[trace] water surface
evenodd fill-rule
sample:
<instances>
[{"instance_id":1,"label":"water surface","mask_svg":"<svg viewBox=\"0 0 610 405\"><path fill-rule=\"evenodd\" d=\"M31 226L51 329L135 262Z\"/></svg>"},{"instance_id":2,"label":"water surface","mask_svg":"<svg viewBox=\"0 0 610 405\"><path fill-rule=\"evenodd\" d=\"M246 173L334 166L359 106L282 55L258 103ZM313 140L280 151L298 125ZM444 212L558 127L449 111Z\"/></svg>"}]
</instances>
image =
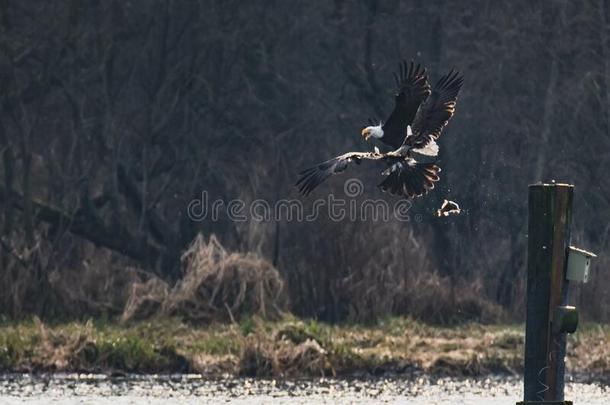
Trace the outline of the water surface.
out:
<instances>
[{"instance_id":1,"label":"water surface","mask_svg":"<svg viewBox=\"0 0 610 405\"><path fill-rule=\"evenodd\" d=\"M235 379L207 380L198 375L150 376L133 375L117 378L111 378L105 375L79 374L57 374L46 376L16 375L0 375L0 404L29 404L33 405L54 404L74 405L79 404L124 405L152 405L207 404L305 404L330 403L335 404L437 404L513 404L522 398L522 381L513 377L490 377L479 379L430 378L426 377L361 379L311 379L307 380ZM566 399L573 400L575 404L600 405L610 404L610 387L602 384L589 384L581 382L571 382L566 385Z\"/></svg>"}]
</instances>

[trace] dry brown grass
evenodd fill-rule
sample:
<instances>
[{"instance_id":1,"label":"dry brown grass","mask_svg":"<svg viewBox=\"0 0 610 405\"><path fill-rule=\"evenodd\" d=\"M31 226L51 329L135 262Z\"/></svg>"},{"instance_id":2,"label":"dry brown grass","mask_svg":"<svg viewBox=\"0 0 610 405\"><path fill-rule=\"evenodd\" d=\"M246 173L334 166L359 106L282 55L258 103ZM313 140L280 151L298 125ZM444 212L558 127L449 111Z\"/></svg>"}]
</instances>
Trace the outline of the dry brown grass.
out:
<instances>
[{"instance_id":1,"label":"dry brown grass","mask_svg":"<svg viewBox=\"0 0 610 405\"><path fill-rule=\"evenodd\" d=\"M311 262L302 263L297 272L301 275L302 284L311 285L308 291L297 290L294 285L290 286L302 306L317 301L321 307L333 307L324 302L326 293L333 298L335 307L340 308L336 317L354 322L374 322L384 317L407 315L429 323L444 325L471 322L494 323L507 321L508 316L505 310L491 300L489 287L481 279L468 276L450 277L437 271L435 262L438 258L430 251L427 241L430 235L423 231L416 232L413 226L398 222L370 222L342 223L339 230L331 223L330 230L338 233L324 236L330 246L339 253L328 263L318 263L315 256ZM325 266L326 271L323 277L311 277L311 267ZM339 248L341 244L362 247L348 253ZM304 297L310 297L309 303Z\"/></svg>"},{"instance_id":2,"label":"dry brown grass","mask_svg":"<svg viewBox=\"0 0 610 405\"><path fill-rule=\"evenodd\" d=\"M137 281L133 283L122 317L124 321L137 317L141 318L156 315L171 316L175 315L193 321L209 322L215 320L229 320L234 322L244 315L258 315L271 318L278 316L281 311L286 309L287 302L283 287L284 283L278 271L267 261L256 255L249 253L245 254L226 251L213 234L207 242L200 233L182 256L183 268L183 276L172 288L165 282L154 276L145 281Z\"/></svg>"},{"instance_id":3,"label":"dry brown grass","mask_svg":"<svg viewBox=\"0 0 610 405\"><path fill-rule=\"evenodd\" d=\"M239 375L263 377L293 377L391 372L418 369L428 374L474 376L496 373L516 374L522 372L524 341L523 326L487 325L470 324L457 327L442 327L427 325L410 319L393 318L368 327L354 325L334 326L284 316L280 321L266 321L261 318L250 318L238 324L214 324L201 328L172 319L158 318L151 322L134 322L127 324L98 324L94 322L48 325L38 320L0 326L0 370L11 371L50 370L73 371L198 372L208 376ZM568 340L567 366L571 373L590 372L601 374L610 373L610 350L605 343L610 339L610 327L597 325L585 325Z\"/></svg>"},{"instance_id":4,"label":"dry brown grass","mask_svg":"<svg viewBox=\"0 0 610 405\"><path fill-rule=\"evenodd\" d=\"M261 339L260 335L247 337L244 343L244 347L240 357L239 368L240 375L255 377L267 377L271 376L296 377L305 375L310 376L323 376L334 372L328 356L328 351L315 339L307 339L303 342L297 343L284 339Z\"/></svg>"},{"instance_id":5,"label":"dry brown grass","mask_svg":"<svg viewBox=\"0 0 610 405\"><path fill-rule=\"evenodd\" d=\"M405 310L412 316L429 323L441 325L453 325L465 322L476 322L486 324L508 322L509 317L505 310L499 305L494 303L487 298L485 288L480 280L469 281L463 280L455 282L448 277L444 277L435 272L429 273L420 273L406 289Z\"/></svg>"}]
</instances>

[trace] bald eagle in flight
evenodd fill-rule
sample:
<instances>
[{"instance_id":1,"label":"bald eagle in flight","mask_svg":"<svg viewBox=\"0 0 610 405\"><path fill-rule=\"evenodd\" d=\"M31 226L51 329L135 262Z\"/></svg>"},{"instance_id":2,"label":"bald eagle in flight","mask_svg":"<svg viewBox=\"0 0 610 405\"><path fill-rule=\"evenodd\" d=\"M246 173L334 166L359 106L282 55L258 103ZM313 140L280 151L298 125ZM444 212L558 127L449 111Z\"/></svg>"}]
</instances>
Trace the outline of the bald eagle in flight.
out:
<instances>
[{"instance_id":1,"label":"bald eagle in flight","mask_svg":"<svg viewBox=\"0 0 610 405\"><path fill-rule=\"evenodd\" d=\"M382 173L386 178L378 185L384 191L388 191L392 194L411 198L425 195L439 179L440 167L434 163L418 162L419 156L437 157L439 149L436 141L454 113L459 92L463 83L463 76L458 72L453 70L439 79L433 88L429 86L426 70L418 64L402 62L400 66L400 72L395 78L398 89L395 99L395 107L385 124L367 126L360 134L367 140L372 137L393 148L391 152L381 153L376 147L374 152L349 152L302 171L296 185L303 195L307 195L330 176L343 172L351 161L360 164L362 160L381 161L387 166Z\"/></svg>"}]
</instances>

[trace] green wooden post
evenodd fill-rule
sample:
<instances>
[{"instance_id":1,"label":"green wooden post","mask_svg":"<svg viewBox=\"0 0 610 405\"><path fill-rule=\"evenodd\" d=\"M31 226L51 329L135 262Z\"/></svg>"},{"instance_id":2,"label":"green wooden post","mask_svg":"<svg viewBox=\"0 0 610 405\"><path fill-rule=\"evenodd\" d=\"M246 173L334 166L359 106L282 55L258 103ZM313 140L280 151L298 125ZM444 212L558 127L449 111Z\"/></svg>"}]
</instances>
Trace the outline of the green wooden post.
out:
<instances>
[{"instance_id":1,"label":"green wooden post","mask_svg":"<svg viewBox=\"0 0 610 405\"><path fill-rule=\"evenodd\" d=\"M565 184L537 184L529 186L528 260L527 281L527 294L524 387L524 401L519 404L572 404L564 399L564 383L566 339L566 333L553 328L552 321L558 306L567 306L568 290L569 284L565 277L566 272L567 254L570 238L570 229L573 194L573 186Z\"/></svg>"}]
</instances>

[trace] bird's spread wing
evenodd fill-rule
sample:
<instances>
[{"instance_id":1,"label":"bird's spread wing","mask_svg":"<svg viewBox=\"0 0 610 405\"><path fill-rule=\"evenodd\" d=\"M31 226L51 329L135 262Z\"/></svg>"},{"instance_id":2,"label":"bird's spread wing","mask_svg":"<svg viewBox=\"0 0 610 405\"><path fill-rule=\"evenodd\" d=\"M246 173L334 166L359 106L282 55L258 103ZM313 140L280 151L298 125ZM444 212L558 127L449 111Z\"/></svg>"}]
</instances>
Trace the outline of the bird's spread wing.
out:
<instances>
[{"instance_id":1,"label":"bird's spread wing","mask_svg":"<svg viewBox=\"0 0 610 405\"><path fill-rule=\"evenodd\" d=\"M425 69L419 65L415 65L412 61L409 65L404 60L400 65L400 73L394 75L398 91L395 98L395 106L393 111L383 126L384 136L379 140L395 148L400 147L404 141L406 128L413 122L420 105L430 94L430 86L428 82Z\"/></svg>"},{"instance_id":2,"label":"bird's spread wing","mask_svg":"<svg viewBox=\"0 0 610 405\"><path fill-rule=\"evenodd\" d=\"M307 195L320 184L333 175L343 172L347 167L350 162L360 163L361 160L381 160L385 157L383 154L375 152L349 152L336 157L305 170L299 173L300 177L296 184L299 190L303 195Z\"/></svg>"},{"instance_id":3,"label":"bird's spread wing","mask_svg":"<svg viewBox=\"0 0 610 405\"><path fill-rule=\"evenodd\" d=\"M434 87L431 94L418 110L412 125L413 135L406 138L405 143L416 148L424 148L430 141L435 140L439 137L442 131L454 113L457 99L460 90L463 83L463 76L458 72L453 70L446 75L442 77Z\"/></svg>"},{"instance_id":4,"label":"bird's spread wing","mask_svg":"<svg viewBox=\"0 0 610 405\"><path fill-rule=\"evenodd\" d=\"M399 195L409 198L421 196L425 194L430 190L434 188L434 183L439 180L440 167L433 163L417 163L414 159L409 158L395 162L385 173L387 176L383 182L378 185L384 191L388 191L392 194Z\"/></svg>"}]
</instances>

